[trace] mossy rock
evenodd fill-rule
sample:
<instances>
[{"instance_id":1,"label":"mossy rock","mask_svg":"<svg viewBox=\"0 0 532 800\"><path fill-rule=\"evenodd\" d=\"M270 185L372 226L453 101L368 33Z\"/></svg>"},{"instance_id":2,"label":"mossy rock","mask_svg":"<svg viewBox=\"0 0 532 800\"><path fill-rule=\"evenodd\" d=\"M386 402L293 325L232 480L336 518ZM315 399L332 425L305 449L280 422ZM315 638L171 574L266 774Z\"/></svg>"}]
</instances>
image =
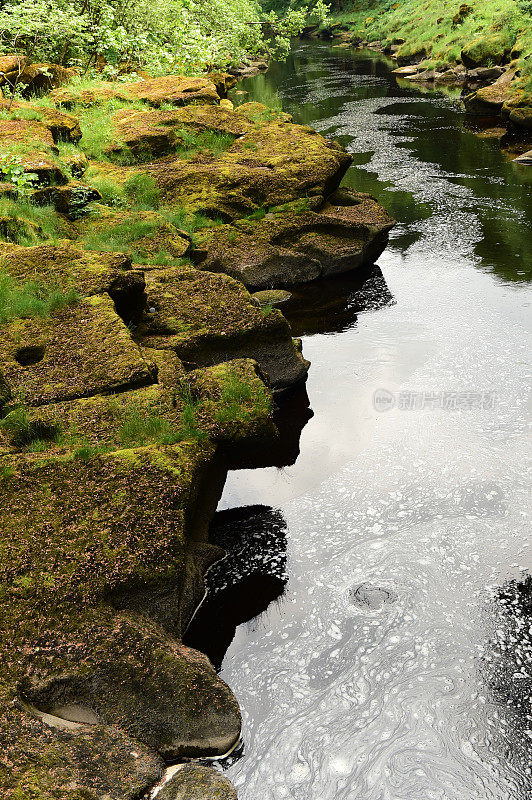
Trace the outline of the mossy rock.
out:
<instances>
[{"instance_id":1,"label":"mossy rock","mask_svg":"<svg viewBox=\"0 0 532 800\"><path fill-rule=\"evenodd\" d=\"M268 306L269 305L279 305L291 299L292 295L289 291L282 289L268 289L262 290L253 293L252 297L262 305Z\"/></svg>"},{"instance_id":2,"label":"mossy rock","mask_svg":"<svg viewBox=\"0 0 532 800\"><path fill-rule=\"evenodd\" d=\"M93 187L77 181L72 181L64 186L48 186L34 191L31 195L33 202L39 205L52 205L58 213L66 216L70 219L76 219L85 207L90 203L101 199L100 192Z\"/></svg>"},{"instance_id":3,"label":"mossy rock","mask_svg":"<svg viewBox=\"0 0 532 800\"><path fill-rule=\"evenodd\" d=\"M262 371L269 376L273 390L281 391L306 379L308 364L293 345L290 328L282 314L275 309L265 315L259 304L254 301L242 284L225 275L216 275L185 267L173 267L155 273L148 287L148 311L136 334L145 346L173 350L183 361L196 366L207 366L239 358L251 358L258 362Z\"/></svg>"},{"instance_id":4,"label":"mossy rock","mask_svg":"<svg viewBox=\"0 0 532 800\"><path fill-rule=\"evenodd\" d=\"M0 347L0 361L5 380L13 397L31 406L136 388L153 383L156 379L155 367L143 359L127 328L117 314L112 301L108 296L96 295L54 313L49 318L19 319L3 326Z\"/></svg>"},{"instance_id":5,"label":"mossy rock","mask_svg":"<svg viewBox=\"0 0 532 800\"><path fill-rule=\"evenodd\" d=\"M24 100L16 100L12 102L0 99L0 110L8 113L14 118L26 119L41 122L49 131L55 143L66 141L76 143L82 137L79 121L76 117L51 107L36 105Z\"/></svg>"},{"instance_id":6,"label":"mossy rock","mask_svg":"<svg viewBox=\"0 0 532 800\"><path fill-rule=\"evenodd\" d=\"M187 373L187 382L195 398L198 398L198 420L203 429L207 431L211 440L231 449L242 447L247 448L278 440L278 432L271 416L273 409L272 395L265 383L266 379L257 362L251 359L237 359Z\"/></svg>"},{"instance_id":7,"label":"mossy rock","mask_svg":"<svg viewBox=\"0 0 532 800\"><path fill-rule=\"evenodd\" d=\"M213 83L220 98L226 98L229 91L237 85L238 81L236 77L226 72L218 71L212 71L207 74L208 79Z\"/></svg>"},{"instance_id":8,"label":"mossy rock","mask_svg":"<svg viewBox=\"0 0 532 800\"><path fill-rule=\"evenodd\" d=\"M461 56L464 65L468 68L485 67L487 66L498 65L505 63L514 43L510 36L505 32L499 32L477 37L462 49Z\"/></svg>"},{"instance_id":9,"label":"mossy rock","mask_svg":"<svg viewBox=\"0 0 532 800\"><path fill-rule=\"evenodd\" d=\"M62 184L67 183L68 178L62 169L57 157L58 151L55 145L53 135L45 124L37 120L11 119L1 119L0 124L0 148L3 158L12 157L20 164L26 173L32 173L38 176L39 182L46 184L55 183Z\"/></svg>"},{"instance_id":10,"label":"mossy rock","mask_svg":"<svg viewBox=\"0 0 532 800\"><path fill-rule=\"evenodd\" d=\"M222 773L211 767L192 764L187 764L180 767L176 774L162 789L158 794L159 800L237 800L237 792L233 785Z\"/></svg>"},{"instance_id":11,"label":"mossy rock","mask_svg":"<svg viewBox=\"0 0 532 800\"><path fill-rule=\"evenodd\" d=\"M214 272L222 271L240 280L250 289L265 289L272 286L289 286L311 281L320 276L328 276L351 270L373 262L380 256L388 241L388 233L395 221L374 199L367 195L341 189L331 196L324 205L296 202L270 211L261 219L242 220L207 231L199 240L198 260L202 268Z\"/></svg>"},{"instance_id":12,"label":"mossy rock","mask_svg":"<svg viewBox=\"0 0 532 800\"><path fill-rule=\"evenodd\" d=\"M74 69L66 68L60 65L46 62L48 63L35 63L27 64L22 71L16 70L12 73L5 76L10 80L17 79L17 85L25 98L34 95L41 95L47 92L73 80L77 74Z\"/></svg>"},{"instance_id":13,"label":"mossy rock","mask_svg":"<svg viewBox=\"0 0 532 800\"><path fill-rule=\"evenodd\" d=\"M532 129L532 95L524 89L517 89L510 98L506 100L502 108L502 113L504 117L508 118L510 122L518 128Z\"/></svg>"},{"instance_id":14,"label":"mossy rock","mask_svg":"<svg viewBox=\"0 0 532 800\"><path fill-rule=\"evenodd\" d=\"M464 103L468 113L478 115L495 115L500 113L504 105L512 96L515 90L515 74L512 70L508 70L490 85L482 88L464 98Z\"/></svg>"},{"instance_id":15,"label":"mossy rock","mask_svg":"<svg viewBox=\"0 0 532 800\"><path fill-rule=\"evenodd\" d=\"M125 101L140 101L157 108L165 103L178 106L193 103L203 103L212 104L219 101L219 96L213 82L205 77L194 77L174 75L155 78L144 79L134 82L103 82L89 90L79 90L74 87L54 90L49 97L60 107L72 108L77 105L88 106L106 102L112 99L117 99Z\"/></svg>"},{"instance_id":16,"label":"mossy rock","mask_svg":"<svg viewBox=\"0 0 532 800\"><path fill-rule=\"evenodd\" d=\"M106 153L112 159L126 152L133 153L138 160L148 160L171 152L184 143L180 135L181 130L195 133L209 131L236 136L241 136L253 127L253 123L249 122L241 115L237 115L217 105L205 105L201 104L175 108L171 111L163 111L153 108L140 109L136 108L123 108L114 113L111 119L115 129L115 140L107 147Z\"/></svg>"},{"instance_id":17,"label":"mossy rock","mask_svg":"<svg viewBox=\"0 0 532 800\"><path fill-rule=\"evenodd\" d=\"M164 215L154 210L146 210L136 209L132 211L112 209L102 205L93 208L93 212L80 220L77 227L80 246L92 249L96 252L107 247L128 253L134 259L143 260L163 254L172 260L180 259L188 255L191 248L191 235L167 221Z\"/></svg>"},{"instance_id":18,"label":"mossy rock","mask_svg":"<svg viewBox=\"0 0 532 800\"><path fill-rule=\"evenodd\" d=\"M23 282L28 281L75 289L80 295L85 297L107 293L119 304L127 301L138 306L139 312L144 304L144 293L145 281L141 272L132 269L131 260L128 256L121 253L107 253L87 251L65 240L61 245L39 245L32 247L23 247L11 245L0 246L0 270Z\"/></svg>"},{"instance_id":19,"label":"mossy rock","mask_svg":"<svg viewBox=\"0 0 532 800\"><path fill-rule=\"evenodd\" d=\"M112 798L133 800L160 776L160 761L153 755L156 750L168 758L225 752L239 738L240 716L235 699L204 656L184 647L156 623L134 612L117 612L107 600L115 593L132 592L168 584L183 587L188 537L194 536L196 512L204 503L202 488L208 481L214 446L186 444L166 448L148 447L74 460L70 457L14 456L2 458L2 490L5 501L0 510L0 623L4 645L0 675L0 739L3 757L13 765L1 784L7 798L31 784L46 798L101 798L104 791ZM72 719L72 707L87 709L100 727L73 726L76 730L54 730L43 723L42 713ZM105 760L105 745L119 763ZM173 613L179 616L178 593ZM130 773L121 782L123 765Z\"/></svg>"},{"instance_id":20,"label":"mossy rock","mask_svg":"<svg viewBox=\"0 0 532 800\"><path fill-rule=\"evenodd\" d=\"M272 397L256 361L241 359L187 373L176 355L170 351L143 349L143 355L148 361L155 362L159 368L158 383L151 386L109 396L98 395L71 401L54 403L25 410L26 427L0 425L0 441L4 440L6 446L32 449L32 439L47 440L46 455L62 453L67 454L84 448L105 451L162 443L172 443L189 439L214 442L230 446L249 445L277 438L277 430L271 418ZM167 363L172 356L176 363Z\"/></svg>"},{"instance_id":21,"label":"mossy rock","mask_svg":"<svg viewBox=\"0 0 532 800\"><path fill-rule=\"evenodd\" d=\"M92 727L78 726L71 730L55 728L12 704L0 702L1 715L0 728L0 745L4 762L9 762L9 768L0 770L0 783L3 800L100 800L105 797L115 800L136 800L160 779L164 768L162 760L153 752L121 731L105 726Z\"/></svg>"},{"instance_id":22,"label":"mossy rock","mask_svg":"<svg viewBox=\"0 0 532 800\"><path fill-rule=\"evenodd\" d=\"M145 171L155 179L166 202L175 203L214 218L229 220L248 215L261 208L286 203L305 196L328 195L337 188L353 159L339 144L326 140L310 128L278 122L269 122L249 131L216 159L203 156L189 162L169 156L146 166Z\"/></svg>"}]
</instances>

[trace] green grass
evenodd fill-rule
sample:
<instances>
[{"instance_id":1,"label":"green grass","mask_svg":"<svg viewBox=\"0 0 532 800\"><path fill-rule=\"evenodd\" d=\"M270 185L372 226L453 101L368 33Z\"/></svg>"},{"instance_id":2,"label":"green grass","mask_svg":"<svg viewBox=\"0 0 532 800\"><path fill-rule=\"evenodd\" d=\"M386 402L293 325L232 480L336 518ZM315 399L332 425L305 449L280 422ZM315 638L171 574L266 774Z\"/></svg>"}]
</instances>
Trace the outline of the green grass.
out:
<instances>
[{"instance_id":1,"label":"green grass","mask_svg":"<svg viewBox=\"0 0 532 800\"><path fill-rule=\"evenodd\" d=\"M208 434L200 426L198 419L199 402L194 400L189 393L183 399L179 425L173 423L153 411L148 410L133 406L127 408L123 416L123 421L117 435L118 442L124 446L131 447L152 443L162 445L171 445L187 440L202 441L208 439Z\"/></svg>"},{"instance_id":2,"label":"green grass","mask_svg":"<svg viewBox=\"0 0 532 800\"><path fill-rule=\"evenodd\" d=\"M160 204L160 191L154 178L148 175L140 173L131 177L123 186L124 195L130 201L142 208L151 209L158 209Z\"/></svg>"},{"instance_id":3,"label":"green grass","mask_svg":"<svg viewBox=\"0 0 532 800\"><path fill-rule=\"evenodd\" d=\"M125 150L111 159L106 149L114 143L120 144L116 131L111 119L112 115L117 111L123 108L132 109L145 109L144 105L138 102L127 102L117 99L112 99L104 103L85 108L77 108L75 113L79 116L83 135L80 141L80 147L89 159L101 161L111 161L124 165L136 163L136 159L132 153Z\"/></svg>"},{"instance_id":4,"label":"green grass","mask_svg":"<svg viewBox=\"0 0 532 800\"><path fill-rule=\"evenodd\" d=\"M61 235L61 221L57 214L52 206L36 206L28 200L14 200L4 197L0 202L0 240L23 246L32 246L48 240L53 240Z\"/></svg>"},{"instance_id":5,"label":"green grass","mask_svg":"<svg viewBox=\"0 0 532 800\"><path fill-rule=\"evenodd\" d=\"M0 271L0 324L4 324L18 318L48 317L54 312L78 302L79 296L75 290L70 288L59 288L55 283L43 284L36 281L27 281L21 282L4 272Z\"/></svg>"},{"instance_id":6,"label":"green grass","mask_svg":"<svg viewBox=\"0 0 532 800\"><path fill-rule=\"evenodd\" d=\"M211 131L194 132L186 129L178 129L175 134L180 138L180 143L176 146L175 151L178 156L184 159L193 159L201 153L204 153L217 158L232 146L236 137L231 134L227 134Z\"/></svg>"},{"instance_id":7,"label":"green grass","mask_svg":"<svg viewBox=\"0 0 532 800\"><path fill-rule=\"evenodd\" d=\"M354 33L369 41L381 41L386 46L404 38L399 51L399 56L427 59L427 63L446 64L459 62L462 49L486 36L497 38L504 48L510 49L520 36L524 39L525 53L532 54L532 30L529 6L525 0L469 0L474 11L462 17L458 23L454 19L460 9L460 2L450 3L446 0L427 0L423 3L418 0L364 0L352 5L353 10L332 15L331 22L347 24ZM522 57L519 65L527 81L532 78L532 62ZM490 51L486 49L486 63L490 61ZM492 47L492 43L485 42L486 48Z\"/></svg>"},{"instance_id":8,"label":"green grass","mask_svg":"<svg viewBox=\"0 0 532 800\"><path fill-rule=\"evenodd\" d=\"M249 383L239 375L229 373L224 379L220 394L220 398L216 405L214 416L215 421L220 424L225 424L239 422L245 422L254 417L271 412L272 404L271 397L264 386L259 388Z\"/></svg>"},{"instance_id":9,"label":"green grass","mask_svg":"<svg viewBox=\"0 0 532 800\"><path fill-rule=\"evenodd\" d=\"M15 120L34 121L38 121L42 119L42 115L36 109L22 108L14 108L10 110L6 108L0 108L0 120Z\"/></svg>"},{"instance_id":10,"label":"green grass","mask_svg":"<svg viewBox=\"0 0 532 800\"><path fill-rule=\"evenodd\" d=\"M7 414L0 422L0 431L5 434L13 446L19 448L25 448L33 452L43 452L58 442L62 432L59 427L30 419L27 409L23 405L19 405Z\"/></svg>"}]
</instances>

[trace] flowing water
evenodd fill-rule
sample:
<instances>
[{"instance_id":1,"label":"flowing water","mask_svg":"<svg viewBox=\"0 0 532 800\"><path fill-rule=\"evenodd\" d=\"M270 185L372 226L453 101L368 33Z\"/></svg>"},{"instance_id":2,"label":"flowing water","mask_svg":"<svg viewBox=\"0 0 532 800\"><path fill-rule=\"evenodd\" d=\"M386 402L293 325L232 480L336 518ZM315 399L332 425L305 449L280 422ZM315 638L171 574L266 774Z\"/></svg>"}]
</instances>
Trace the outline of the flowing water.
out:
<instances>
[{"instance_id":1,"label":"flowing water","mask_svg":"<svg viewBox=\"0 0 532 800\"><path fill-rule=\"evenodd\" d=\"M398 86L382 56L317 44L299 44L286 64L275 65L267 75L245 82L240 100L282 101L283 109L327 136L341 140L356 160L344 183L375 195L399 220L377 270L304 289L285 309L312 363L307 389L314 415L302 430L299 457L291 467L231 472L220 508L238 508L235 525L245 538L246 505L263 532L271 519L278 543L264 547L263 570L279 580L267 610L249 622L244 610L225 641L221 674L235 692L243 709L245 749L227 769L243 800L519 800L532 796L532 752L530 623L521 583L532 565L526 435L530 347L530 270L532 263L532 169L511 164L494 140L473 135L453 97Z\"/></svg>"}]
</instances>

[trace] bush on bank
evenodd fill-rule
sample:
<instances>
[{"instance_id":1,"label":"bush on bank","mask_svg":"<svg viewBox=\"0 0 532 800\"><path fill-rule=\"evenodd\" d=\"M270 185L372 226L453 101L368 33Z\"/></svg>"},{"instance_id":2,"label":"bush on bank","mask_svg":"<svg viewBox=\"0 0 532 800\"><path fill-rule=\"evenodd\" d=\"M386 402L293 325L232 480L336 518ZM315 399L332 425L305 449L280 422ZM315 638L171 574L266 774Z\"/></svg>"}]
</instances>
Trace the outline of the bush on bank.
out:
<instances>
[{"instance_id":1,"label":"bush on bank","mask_svg":"<svg viewBox=\"0 0 532 800\"><path fill-rule=\"evenodd\" d=\"M267 15L268 26L259 3L253 0L89 0L6 0L0 7L0 27L1 45L4 52L19 52L35 62L50 62L76 68L84 72L105 63L108 77L114 77L123 63L137 65L155 74L174 72L195 73L207 67L239 62L246 57L289 48L289 38L301 29L308 11L307 6L278 15ZM322 0L316 0L313 12L322 20L326 11Z\"/></svg>"}]
</instances>

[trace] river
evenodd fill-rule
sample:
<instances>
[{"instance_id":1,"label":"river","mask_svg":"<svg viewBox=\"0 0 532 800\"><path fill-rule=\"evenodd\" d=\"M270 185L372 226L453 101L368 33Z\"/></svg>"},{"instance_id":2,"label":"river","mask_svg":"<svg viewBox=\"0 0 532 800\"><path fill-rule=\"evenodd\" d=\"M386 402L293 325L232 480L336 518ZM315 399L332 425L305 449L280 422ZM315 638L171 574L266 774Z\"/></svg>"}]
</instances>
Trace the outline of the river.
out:
<instances>
[{"instance_id":1,"label":"river","mask_svg":"<svg viewBox=\"0 0 532 800\"><path fill-rule=\"evenodd\" d=\"M299 291L285 309L312 365L306 389L314 415L302 429L299 458L291 466L230 472L220 509L241 509L220 517L222 526L261 545L243 559L261 578L232 599L233 624L220 647L221 674L234 691L244 712L244 751L226 767L243 800L517 800L531 797L532 729L530 640L524 636L514 591L532 565L530 533L527 422L529 418L532 230L532 168L513 165L494 139L477 136L468 129L454 93L423 92L397 84L382 55L301 42L286 62L240 85L238 98L275 104L328 137L339 139L355 158L344 183L374 195L399 220L377 269ZM506 605L500 594L508 589L511 599Z\"/></svg>"}]
</instances>

